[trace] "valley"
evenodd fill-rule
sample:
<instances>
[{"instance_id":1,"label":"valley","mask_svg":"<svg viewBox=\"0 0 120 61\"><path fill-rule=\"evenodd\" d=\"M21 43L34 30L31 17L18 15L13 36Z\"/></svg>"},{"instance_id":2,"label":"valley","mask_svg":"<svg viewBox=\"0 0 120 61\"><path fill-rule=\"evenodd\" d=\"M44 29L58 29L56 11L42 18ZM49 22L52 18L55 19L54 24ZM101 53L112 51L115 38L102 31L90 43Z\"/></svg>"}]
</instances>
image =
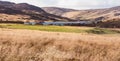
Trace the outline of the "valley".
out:
<instances>
[{"instance_id":1,"label":"valley","mask_svg":"<svg viewBox=\"0 0 120 61\"><path fill-rule=\"evenodd\" d=\"M25 1L21 0L20 1L14 0L14 2L10 2L13 0L6 0L6 1L0 0L0 61L120 61L120 6L116 6L107 8L92 9L78 10L80 9L64 8L68 6L66 4L75 8L81 7L79 6L79 3L84 6L81 2L82 0L77 1L77 0L73 2L72 0L64 4L67 0L58 0L54 1L50 0L33 0L35 1L29 0L31 1L23 0ZM97 2L97 0L92 2L99 5ZM76 4L68 4L70 2L74 3ZM57 4L55 7L51 5ZM103 6L104 4L99 3ZM85 3L89 4L87 1ZM63 8L60 6L64 6ZM85 5L85 6L89 6L87 5ZM17 3L20 2L22 3ZM43 6L45 5L46 7Z\"/></svg>"},{"instance_id":2,"label":"valley","mask_svg":"<svg viewBox=\"0 0 120 61\"><path fill-rule=\"evenodd\" d=\"M120 18L119 13L120 7L118 6L110 8L98 9L94 9L82 10L78 10L66 8L52 7L38 7L30 4L24 3L16 3L4 1L0 1L0 18L1 24L3 21L3 23L7 22L6 23L10 22L13 23L17 23L21 22L19 23L30 22L35 22L39 24L41 22L49 21L56 22L69 22L86 21L93 22L87 26L90 26L96 27L109 28L120 28L120 20L119 22ZM82 24L79 26L83 25L84 24ZM85 27L87 24L84 25Z\"/></svg>"}]
</instances>

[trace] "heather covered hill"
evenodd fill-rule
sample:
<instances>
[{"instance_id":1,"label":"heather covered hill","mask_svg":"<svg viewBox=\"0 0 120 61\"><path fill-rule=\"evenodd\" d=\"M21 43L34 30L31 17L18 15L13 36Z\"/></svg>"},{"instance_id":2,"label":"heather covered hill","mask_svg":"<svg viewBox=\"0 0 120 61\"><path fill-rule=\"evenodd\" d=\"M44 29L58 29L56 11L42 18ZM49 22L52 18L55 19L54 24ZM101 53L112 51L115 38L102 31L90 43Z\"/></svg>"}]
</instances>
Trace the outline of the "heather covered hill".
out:
<instances>
[{"instance_id":1,"label":"heather covered hill","mask_svg":"<svg viewBox=\"0 0 120 61\"><path fill-rule=\"evenodd\" d=\"M41 8L30 4L24 3L18 3L18 4L11 2L4 1L0 1L0 20L3 21L23 21L21 22L26 21L30 21L34 20L39 21L76 21L81 20L98 21L102 23L98 24L92 24L92 26L95 25L93 26L106 27L115 27L119 28L120 26L118 18L119 20L120 18L120 6L112 7L113 8L98 9L82 10L76 10L64 8L50 7L45 7ZM112 23L113 21L114 25ZM107 26L108 25L110 26Z\"/></svg>"},{"instance_id":2,"label":"heather covered hill","mask_svg":"<svg viewBox=\"0 0 120 61\"><path fill-rule=\"evenodd\" d=\"M26 20L31 21L31 20L44 21L50 21L48 20L55 21L69 21L72 20L64 17L57 16L52 14L50 14L46 12L42 9L39 7L25 3L21 3L17 4L12 2L2 1L0 1L0 14L1 12L0 17L1 15L0 19L3 21L22 21Z\"/></svg>"},{"instance_id":3,"label":"heather covered hill","mask_svg":"<svg viewBox=\"0 0 120 61\"><path fill-rule=\"evenodd\" d=\"M45 11L40 8L36 6L25 3L18 3L18 4L11 2L4 1L0 1L0 6L2 6L13 9L17 10L21 10L21 11L25 10L38 12L41 13L45 13Z\"/></svg>"},{"instance_id":4,"label":"heather covered hill","mask_svg":"<svg viewBox=\"0 0 120 61\"><path fill-rule=\"evenodd\" d=\"M11 14L23 14L23 12L19 10L16 10L2 6L0 6L0 13Z\"/></svg>"}]
</instances>

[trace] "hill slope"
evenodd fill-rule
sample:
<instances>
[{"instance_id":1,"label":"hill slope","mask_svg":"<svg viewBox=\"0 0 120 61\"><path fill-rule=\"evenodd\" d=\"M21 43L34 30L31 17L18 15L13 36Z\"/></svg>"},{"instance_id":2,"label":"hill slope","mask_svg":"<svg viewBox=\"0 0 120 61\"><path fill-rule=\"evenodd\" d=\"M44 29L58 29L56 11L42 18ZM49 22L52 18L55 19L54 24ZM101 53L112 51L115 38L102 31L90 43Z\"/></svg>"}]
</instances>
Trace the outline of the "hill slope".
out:
<instances>
[{"instance_id":1,"label":"hill slope","mask_svg":"<svg viewBox=\"0 0 120 61\"><path fill-rule=\"evenodd\" d=\"M103 9L97 9L83 10L76 10L64 8L52 7L43 7L42 9L49 13L56 15L58 15L64 17L70 18L76 20L109 20L118 19L120 16L120 6L117 6L115 7Z\"/></svg>"},{"instance_id":2,"label":"hill slope","mask_svg":"<svg viewBox=\"0 0 120 61\"><path fill-rule=\"evenodd\" d=\"M110 20L120 18L120 7L118 6L119 7L115 7L103 9L99 9L87 10L82 10L78 11L68 12L62 15L63 17L67 17L73 19L81 20L81 19L85 20L83 19L96 20Z\"/></svg>"},{"instance_id":3,"label":"hill slope","mask_svg":"<svg viewBox=\"0 0 120 61\"><path fill-rule=\"evenodd\" d=\"M72 20L64 17L57 16L52 14L49 14L42 9L33 5L28 4L26 3L22 3L18 4L10 2L2 1L0 1L0 14L1 12L0 17L1 15L0 19L3 21L18 21L31 20L46 21L50 20L55 21L69 21Z\"/></svg>"},{"instance_id":4,"label":"hill slope","mask_svg":"<svg viewBox=\"0 0 120 61\"><path fill-rule=\"evenodd\" d=\"M42 7L42 9L49 13L61 16L63 14L67 12L76 11L78 10L64 8L54 7Z\"/></svg>"}]
</instances>

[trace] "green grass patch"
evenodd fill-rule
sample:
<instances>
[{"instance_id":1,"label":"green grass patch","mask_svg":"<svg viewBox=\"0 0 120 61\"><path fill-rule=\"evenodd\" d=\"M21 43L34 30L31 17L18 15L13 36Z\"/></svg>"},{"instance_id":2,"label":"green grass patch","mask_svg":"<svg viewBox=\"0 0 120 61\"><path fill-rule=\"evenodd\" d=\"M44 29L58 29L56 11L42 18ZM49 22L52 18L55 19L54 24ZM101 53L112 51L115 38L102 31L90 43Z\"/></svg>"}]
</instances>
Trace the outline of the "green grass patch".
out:
<instances>
[{"instance_id":1,"label":"green grass patch","mask_svg":"<svg viewBox=\"0 0 120 61\"><path fill-rule=\"evenodd\" d=\"M120 33L120 31L107 29L100 28L86 27L78 27L64 26L49 26L35 25L30 25L16 24L0 24L0 28L4 28L13 29L23 29L36 30L44 31L48 31L52 32L50 31L55 32L64 32L77 33L87 33L100 34L113 34Z\"/></svg>"},{"instance_id":2,"label":"green grass patch","mask_svg":"<svg viewBox=\"0 0 120 61\"><path fill-rule=\"evenodd\" d=\"M85 31L89 33L100 34L119 34L120 32L120 31L116 30L106 29L108 28L104 29L106 28L95 28L93 29L92 29Z\"/></svg>"},{"instance_id":3,"label":"green grass patch","mask_svg":"<svg viewBox=\"0 0 120 61\"><path fill-rule=\"evenodd\" d=\"M29 25L15 24L0 24L0 27L3 28L16 29L25 29L34 30L47 31L60 32L66 32L79 33L84 32L86 30L80 29L71 28L64 26L49 26L35 25Z\"/></svg>"}]
</instances>

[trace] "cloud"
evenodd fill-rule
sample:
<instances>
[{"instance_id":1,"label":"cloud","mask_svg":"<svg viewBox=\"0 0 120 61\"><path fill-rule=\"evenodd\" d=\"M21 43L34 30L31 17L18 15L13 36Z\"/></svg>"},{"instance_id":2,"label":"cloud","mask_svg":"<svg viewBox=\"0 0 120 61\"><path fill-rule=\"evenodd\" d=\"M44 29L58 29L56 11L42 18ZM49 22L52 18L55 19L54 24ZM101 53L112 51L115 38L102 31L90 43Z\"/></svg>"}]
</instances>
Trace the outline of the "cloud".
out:
<instances>
[{"instance_id":1,"label":"cloud","mask_svg":"<svg viewBox=\"0 0 120 61\"><path fill-rule=\"evenodd\" d=\"M41 7L49 7L54 6L68 8L81 9L90 9L103 8L111 7L120 5L120 3L119 5L120 0L6 0L9 1L20 3L24 3L24 2L28 3Z\"/></svg>"}]
</instances>

